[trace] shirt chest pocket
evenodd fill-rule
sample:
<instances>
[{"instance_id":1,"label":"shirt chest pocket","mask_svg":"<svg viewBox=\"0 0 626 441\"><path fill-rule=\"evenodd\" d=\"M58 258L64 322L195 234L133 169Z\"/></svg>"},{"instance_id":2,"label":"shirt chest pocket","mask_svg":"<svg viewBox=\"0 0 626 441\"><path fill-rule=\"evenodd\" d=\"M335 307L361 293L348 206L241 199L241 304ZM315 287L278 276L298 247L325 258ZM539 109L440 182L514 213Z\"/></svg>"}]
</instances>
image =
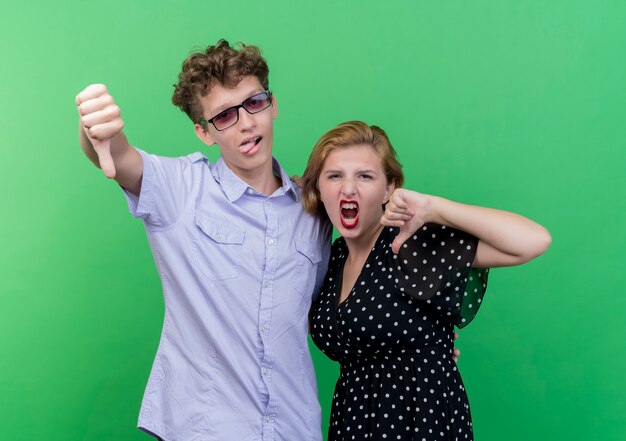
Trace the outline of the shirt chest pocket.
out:
<instances>
[{"instance_id":1,"label":"shirt chest pocket","mask_svg":"<svg viewBox=\"0 0 626 441\"><path fill-rule=\"evenodd\" d=\"M316 241L299 240L295 240L295 247L297 252L295 256L295 266L292 275L292 286L301 294L305 296L310 297L315 284L317 268L321 258L321 250L319 245Z\"/></svg>"},{"instance_id":2,"label":"shirt chest pocket","mask_svg":"<svg viewBox=\"0 0 626 441\"><path fill-rule=\"evenodd\" d=\"M199 259L196 263L207 277L212 280L220 280L233 278L239 275L241 268L240 262L242 255L242 250L245 238L245 232L231 225L222 222L218 222L196 214L195 221L196 229L193 242L197 254Z\"/></svg>"}]
</instances>

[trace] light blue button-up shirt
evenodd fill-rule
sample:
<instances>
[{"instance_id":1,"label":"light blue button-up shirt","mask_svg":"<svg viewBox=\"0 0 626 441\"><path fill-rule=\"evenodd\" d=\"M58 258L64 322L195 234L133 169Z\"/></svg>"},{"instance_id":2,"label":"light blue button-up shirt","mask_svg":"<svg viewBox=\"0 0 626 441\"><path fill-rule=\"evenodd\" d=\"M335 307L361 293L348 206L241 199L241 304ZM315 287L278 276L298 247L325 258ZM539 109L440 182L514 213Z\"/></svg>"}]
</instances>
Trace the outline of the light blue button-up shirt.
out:
<instances>
[{"instance_id":1,"label":"light blue button-up shirt","mask_svg":"<svg viewBox=\"0 0 626 441\"><path fill-rule=\"evenodd\" d=\"M275 160L273 168L284 184L269 197L258 193L233 173L221 159L212 165L200 152L179 158L160 157L141 152L144 164L140 197L125 193L133 216L143 219L154 258L161 278L165 303L165 315L161 339L143 399L138 424L139 428L169 441L321 440L321 416L313 367L307 344L308 313L312 298L321 288L330 250L331 225L303 212L299 199L299 190Z\"/></svg>"}]
</instances>

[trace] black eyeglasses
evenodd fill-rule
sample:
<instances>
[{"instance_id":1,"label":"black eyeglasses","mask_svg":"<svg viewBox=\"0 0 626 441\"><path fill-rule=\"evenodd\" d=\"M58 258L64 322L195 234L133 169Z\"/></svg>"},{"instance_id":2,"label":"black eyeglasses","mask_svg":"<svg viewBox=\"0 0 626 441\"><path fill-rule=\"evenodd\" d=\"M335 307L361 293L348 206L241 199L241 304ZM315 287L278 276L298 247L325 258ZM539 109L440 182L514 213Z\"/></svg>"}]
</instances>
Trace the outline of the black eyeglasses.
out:
<instances>
[{"instance_id":1,"label":"black eyeglasses","mask_svg":"<svg viewBox=\"0 0 626 441\"><path fill-rule=\"evenodd\" d=\"M271 106L271 92L267 89L266 91L259 93L248 98L238 105L227 108L212 118L210 119L199 121L199 124L213 124L218 131L222 131L232 126L238 122L239 118L239 108L243 108L250 114L258 113Z\"/></svg>"}]
</instances>

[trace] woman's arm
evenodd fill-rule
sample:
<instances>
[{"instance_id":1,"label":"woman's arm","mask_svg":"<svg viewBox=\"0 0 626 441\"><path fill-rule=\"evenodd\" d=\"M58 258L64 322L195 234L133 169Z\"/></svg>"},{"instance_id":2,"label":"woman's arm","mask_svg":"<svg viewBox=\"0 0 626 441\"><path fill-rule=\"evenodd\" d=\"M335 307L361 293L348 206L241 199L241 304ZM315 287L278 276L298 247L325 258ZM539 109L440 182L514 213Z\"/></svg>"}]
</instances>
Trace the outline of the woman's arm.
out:
<instances>
[{"instance_id":1,"label":"woman's arm","mask_svg":"<svg viewBox=\"0 0 626 441\"><path fill-rule=\"evenodd\" d=\"M479 243L472 267L498 267L519 265L529 261L545 252L551 242L551 236L545 228L529 219L514 213L488 208L462 204L439 197L423 194L401 188L395 190L380 221L384 225L400 227L400 231L392 246L393 251L397 253L401 245L419 228L426 223L431 222L462 230L479 238Z\"/></svg>"}]
</instances>

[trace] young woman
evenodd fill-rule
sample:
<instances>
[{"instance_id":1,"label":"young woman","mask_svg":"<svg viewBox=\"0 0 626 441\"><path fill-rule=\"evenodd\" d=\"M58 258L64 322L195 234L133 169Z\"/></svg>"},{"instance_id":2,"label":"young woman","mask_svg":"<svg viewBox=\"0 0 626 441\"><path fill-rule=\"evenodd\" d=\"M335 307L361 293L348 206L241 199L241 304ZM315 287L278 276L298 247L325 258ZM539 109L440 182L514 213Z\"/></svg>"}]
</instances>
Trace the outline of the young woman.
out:
<instances>
[{"instance_id":1,"label":"young woman","mask_svg":"<svg viewBox=\"0 0 626 441\"><path fill-rule=\"evenodd\" d=\"M328 273L322 292L313 309L311 331L314 342L326 355L340 363L342 370L335 389L328 440L429 440L473 439L470 409L461 378L452 357L454 326L463 327L471 321L480 305L487 283L488 268L522 264L543 253L551 243L550 235L544 228L524 217L508 212L456 203L446 199L402 189L403 177L400 165L384 131L377 127L354 121L342 124L323 135L314 148L303 176L303 205L308 212L329 217L341 236L333 245Z\"/></svg>"}]
</instances>

